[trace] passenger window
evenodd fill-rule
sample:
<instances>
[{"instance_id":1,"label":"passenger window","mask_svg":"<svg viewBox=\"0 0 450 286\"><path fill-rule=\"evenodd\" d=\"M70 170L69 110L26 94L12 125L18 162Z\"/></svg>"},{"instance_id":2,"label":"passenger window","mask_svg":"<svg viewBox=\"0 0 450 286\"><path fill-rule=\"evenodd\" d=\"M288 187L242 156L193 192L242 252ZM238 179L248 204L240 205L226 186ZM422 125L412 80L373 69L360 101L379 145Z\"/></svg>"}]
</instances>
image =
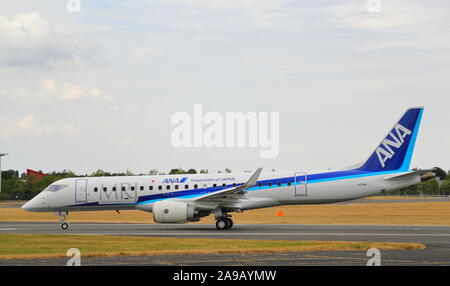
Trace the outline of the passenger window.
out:
<instances>
[{"instance_id":1,"label":"passenger window","mask_svg":"<svg viewBox=\"0 0 450 286\"><path fill-rule=\"evenodd\" d=\"M135 187L133 186L131 186L131 190L134 191L135 189Z\"/></svg>"},{"instance_id":2,"label":"passenger window","mask_svg":"<svg viewBox=\"0 0 450 286\"><path fill-rule=\"evenodd\" d=\"M149 190L153 190L153 186L149 186Z\"/></svg>"},{"instance_id":3,"label":"passenger window","mask_svg":"<svg viewBox=\"0 0 450 286\"><path fill-rule=\"evenodd\" d=\"M268 185L269 187L272 186L272 182L269 182Z\"/></svg>"},{"instance_id":4,"label":"passenger window","mask_svg":"<svg viewBox=\"0 0 450 286\"><path fill-rule=\"evenodd\" d=\"M288 186L291 186L291 182L289 180L287 183Z\"/></svg>"},{"instance_id":5,"label":"passenger window","mask_svg":"<svg viewBox=\"0 0 450 286\"><path fill-rule=\"evenodd\" d=\"M213 184L213 188L216 188L217 186L217 184Z\"/></svg>"},{"instance_id":6,"label":"passenger window","mask_svg":"<svg viewBox=\"0 0 450 286\"><path fill-rule=\"evenodd\" d=\"M179 189L179 185L175 185L175 189L178 190Z\"/></svg>"},{"instance_id":7,"label":"passenger window","mask_svg":"<svg viewBox=\"0 0 450 286\"><path fill-rule=\"evenodd\" d=\"M198 185L196 183L194 186L194 189L197 189L198 187Z\"/></svg>"},{"instance_id":8,"label":"passenger window","mask_svg":"<svg viewBox=\"0 0 450 286\"><path fill-rule=\"evenodd\" d=\"M140 190L143 191L144 190L144 186L140 186Z\"/></svg>"},{"instance_id":9,"label":"passenger window","mask_svg":"<svg viewBox=\"0 0 450 286\"><path fill-rule=\"evenodd\" d=\"M259 181L258 186L261 187L262 185L261 181L260 183Z\"/></svg>"},{"instance_id":10,"label":"passenger window","mask_svg":"<svg viewBox=\"0 0 450 286\"><path fill-rule=\"evenodd\" d=\"M106 192L107 191L107 187L103 187L103 191Z\"/></svg>"},{"instance_id":11,"label":"passenger window","mask_svg":"<svg viewBox=\"0 0 450 286\"><path fill-rule=\"evenodd\" d=\"M123 191L125 191L125 187L123 185L121 189Z\"/></svg>"},{"instance_id":12,"label":"passenger window","mask_svg":"<svg viewBox=\"0 0 450 286\"><path fill-rule=\"evenodd\" d=\"M97 192L98 190L98 188L96 186L94 189L94 192Z\"/></svg>"},{"instance_id":13,"label":"passenger window","mask_svg":"<svg viewBox=\"0 0 450 286\"><path fill-rule=\"evenodd\" d=\"M281 182L278 182L277 185L280 186L281 186Z\"/></svg>"},{"instance_id":14,"label":"passenger window","mask_svg":"<svg viewBox=\"0 0 450 286\"><path fill-rule=\"evenodd\" d=\"M166 188L168 190L170 190L170 185L167 185Z\"/></svg>"},{"instance_id":15,"label":"passenger window","mask_svg":"<svg viewBox=\"0 0 450 286\"><path fill-rule=\"evenodd\" d=\"M113 186L112 191L116 191L116 187L114 187Z\"/></svg>"},{"instance_id":16,"label":"passenger window","mask_svg":"<svg viewBox=\"0 0 450 286\"><path fill-rule=\"evenodd\" d=\"M158 190L162 190L162 186L160 184L158 187Z\"/></svg>"},{"instance_id":17,"label":"passenger window","mask_svg":"<svg viewBox=\"0 0 450 286\"><path fill-rule=\"evenodd\" d=\"M185 185L185 189L188 189L189 187L189 185Z\"/></svg>"},{"instance_id":18,"label":"passenger window","mask_svg":"<svg viewBox=\"0 0 450 286\"><path fill-rule=\"evenodd\" d=\"M225 188L226 188L226 184L222 184L222 187Z\"/></svg>"},{"instance_id":19,"label":"passenger window","mask_svg":"<svg viewBox=\"0 0 450 286\"><path fill-rule=\"evenodd\" d=\"M231 186L236 187L236 183L232 183L234 184Z\"/></svg>"}]
</instances>

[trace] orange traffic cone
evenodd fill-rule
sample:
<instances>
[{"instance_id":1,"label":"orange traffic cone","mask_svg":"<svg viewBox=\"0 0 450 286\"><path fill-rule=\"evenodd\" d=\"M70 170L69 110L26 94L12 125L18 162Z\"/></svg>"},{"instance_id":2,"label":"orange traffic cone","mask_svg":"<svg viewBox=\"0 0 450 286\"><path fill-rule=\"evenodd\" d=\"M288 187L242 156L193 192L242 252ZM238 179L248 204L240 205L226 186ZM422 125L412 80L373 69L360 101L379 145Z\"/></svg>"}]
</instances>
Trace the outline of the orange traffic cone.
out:
<instances>
[{"instance_id":1,"label":"orange traffic cone","mask_svg":"<svg viewBox=\"0 0 450 286\"><path fill-rule=\"evenodd\" d=\"M282 210L278 210L278 213L277 211L276 216L284 216L284 214Z\"/></svg>"}]
</instances>

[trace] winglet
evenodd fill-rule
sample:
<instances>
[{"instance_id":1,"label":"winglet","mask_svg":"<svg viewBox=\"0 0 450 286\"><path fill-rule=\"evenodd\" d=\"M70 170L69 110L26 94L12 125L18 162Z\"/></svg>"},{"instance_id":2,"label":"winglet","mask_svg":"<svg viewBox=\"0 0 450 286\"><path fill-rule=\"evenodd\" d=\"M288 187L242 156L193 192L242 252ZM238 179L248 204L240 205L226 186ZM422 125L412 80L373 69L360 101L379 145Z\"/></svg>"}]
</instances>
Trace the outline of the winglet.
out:
<instances>
[{"instance_id":1,"label":"winglet","mask_svg":"<svg viewBox=\"0 0 450 286\"><path fill-rule=\"evenodd\" d=\"M258 168L252 175L249 180L245 183L244 188L247 189L252 187L256 185L256 181L257 182L263 168Z\"/></svg>"}]
</instances>

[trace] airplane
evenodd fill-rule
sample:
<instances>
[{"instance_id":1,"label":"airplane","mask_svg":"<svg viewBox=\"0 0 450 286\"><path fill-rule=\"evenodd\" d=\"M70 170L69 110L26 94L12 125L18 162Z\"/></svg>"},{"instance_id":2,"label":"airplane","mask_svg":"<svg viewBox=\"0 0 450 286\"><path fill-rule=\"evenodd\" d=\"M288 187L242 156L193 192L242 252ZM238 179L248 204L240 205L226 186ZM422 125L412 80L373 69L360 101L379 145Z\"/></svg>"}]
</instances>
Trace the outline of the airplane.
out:
<instances>
[{"instance_id":1,"label":"airplane","mask_svg":"<svg viewBox=\"0 0 450 286\"><path fill-rule=\"evenodd\" d=\"M31 200L22 206L23 210L35 212L53 212L60 217L61 229L68 229L66 218L69 213L74 211L139 210L152 213L154 221L158 223L183 223L197 221L204 217L214 214L218 231L233 228L233 221L230 213L284 205L323 204L353 200L411 186L436 177L432 170L409 170L415 144L423 112L424 107L415 107L407 110L400 119L383 139L366 161L349 168L316 172L297 171L283 172L264 172L259 168L251 174L247 173L162 175L146 176L80 177L63 179L53 183Z\"/></svg>"}]
</instances>

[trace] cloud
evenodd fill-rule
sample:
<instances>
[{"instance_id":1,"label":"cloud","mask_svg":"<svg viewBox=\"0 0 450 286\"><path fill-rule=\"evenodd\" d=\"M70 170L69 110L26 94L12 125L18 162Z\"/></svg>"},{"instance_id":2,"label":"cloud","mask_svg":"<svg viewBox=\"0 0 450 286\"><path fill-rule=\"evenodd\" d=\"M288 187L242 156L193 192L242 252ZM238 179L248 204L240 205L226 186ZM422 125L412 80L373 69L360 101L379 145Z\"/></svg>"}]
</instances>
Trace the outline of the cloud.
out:
<instances>
[{"instance_id":1,"label":"cloud","mask_svg":"<svg viewBox=\"0 0 450 286\"><path fill-rule=\"evenodd\" d=\"M81 128L73 125L72 124L64 123L60 128L60 130L64 133L68 135L76 135L80 133L81 132Z\"/></svg>"},{"instance_id":2,"label":"cloud","mask_svg":"<svg viewBox=\"0 0 450 286\"><path fill-rule=\"evenodd\" d=\"M380 12L367 12L366 1L349 1L339 4L327 7L324 10L328 15L323 24L336 29L344 29L343 31L361 32L365 33L359 37L365 37L365 40L354 44L361 51L374 51L379 50L411 48L417 50L442 50L450 47L450 39L441 35L447 34L450 27L447 12L450 7L450 2L446 1L421 1L392 0L388 1L381 1Z\"/></svg>"},{"instance_id":3,"label":"cloud","mask_svg":"<svg viewBox=\"0 0 450 286\"><path fill-rule=\"evenodd\" d=\"M427 2L399 0L392 0L388 1L380 1L381 5L381 12L367 12L366 1L348 2L329 7L327 10L333 17L332 21L338 26L365 29L376 31L389 31L392 29L406 29L410 30L413 26L418 26L431 23L436 23L436 21L446 19L447 16L444 2L434 4Z\"/></svg>"},{"instance_id":4,"label":"cloud","mask_svg":"<svg viewBox=\"0 0 450 286\"><path fill-rule=\"evenodd\" d=\"M16 161L17 168L23 168L32 159L37 162L47 162L49 168L72 168L84 173L97 163L112 169L129 164L131 168L148 168L148 158L161 163L157 168L170 169L175 157L189 165L216 168L215 164L247 169L256 162L254 154L237 150L212 150L213 159L195 152L176 153L166 141L170 136L170 113L192 109L192 102L202 102L210 109L222 112L238 110L280 111L281 121L280 158L261 165L284 169L329 167L332 152L337 154L333 160L344 164L359 161L379 138L374 127L380 128L381 135L406 105L427 104L422 141L424 149L444 150L448 140L439 136L447 120L445 106L449 104L449 86L445 76L449 74L450 45L441 44L448 39L449 24L445 24L442 15L449 9L439 9L434 1L413 1L381 0L381 13L367 13L365 0L320 1L200 0L162 0L85 6L80 14L65 12L65 5L38 5L39 13L16 14L31 6L24 0L8 2L0 13L7 16L0 19L0 75L2 82L0 93L0 138L14 138L0 141L12 153L23 154L23 158ZM81 57L77 46L91 42L105 49L100 54L105 63L96 64ZM416 152L418 165L427 166L435 160L447 162L450 156ZM42 160L33 148L23 149L23 143L38 145L51 160ZM310 154L322 151L330 137L336 141L325 156L318 158ZM67 160L67 149L80 150L90 158L90 164L85 164L75 152ZM362 141L349 153L338 152L356 139ZM302 158L300 166L291 158L300 154ZM69 139L63 144L51 144L60 138ZM117 154L118 147L123 151L112 159L109 154ZM361 131L374 130L361 138ZM328 126L327 132L322 132L320 126ZM363 123L353 118L368 118ZM150 154L152 148L160 151Z\"/></svg>"},{"instance_id":5,"label":"cloud","mask_svg":"<svg viewBox=\"0 0 450 286\"><path fill-rule=\"evenodd\" d=\"M76 60L80 58L90 58L95 54L92 49L79 41L74 41L71 37L60 34L56 32L52 24L35 11L31 13L24 13L18 14L11 18L8 18L0 14L0 66L8 66L21 67L50 65L59 61Z\"/></svg>"},{"instance_id":6,"label":"cloud","mask_svg":"<svg viewBox=\"0 0 450 286\"><path fill-rule=\"evenodd\" d=\"M63 114L73 113L74 109L82 105L85 111L89 110L97 112L104 112L108 113L115 112L134 112L142 110L143 106L139 103L127 101L129 97L112 94L100 88L71 82L61 82L51 79L45 79L29 85L36 85L36 88L5 88L0 91L0 106L9 106L13 109L18 108L24 112L34 113L38 105L40 111ZM67 131L71 134L76 133L74 129L66 127L59 129ZM55 104L58 104L57 111L55 109ZM0 116L5 116L5 111ZM14 116L14 111L10 114Z\"/></svg>"},{"instance_id":7,"label":"cloud","mask_svg":"<svg viewBox=\"0 0 450 286\"><path fill-rule=\"evenodd\" d=\"M70 101L78 100L82 99L95 100L102 100L107 101L111 100L111 97L107 95L98 88L91 88L66 82L60 83L55 82L57 81L47 79L42 81L41 84L39 94L40 98L47 100Z\"/></svg>"},{"instance_id":8,"label":"cloud","mask_svg":"<svg viewBox=\"0 0 450 286\"><path fill-rule=\"evenodd\" d=\"M152 3L167 4L181 6L179 5L184 5L193 7L214 9L223 10L233 10L245 8L255 9L259 9L271 7L276 7L283 3L289 2L285 0L225 0L213 0L215 1L207 0L148 0L148 2Z\"/></svg>"},{"instance_id":9,"label":"cloud","mask_svg":"<svg viewBox=\"0 0 450 286\"><path fill-rule=\"evenodd\" d=\"M2 119L3 126L0 125L0 137L3 139L12 139L18 137L32 137L39 136L47 134L55 134L76 135L82 132L80 128L68 123L64 123L60 125L55 125L43 124L38 116L32 114L28 114L23 117L19 118L7 119Z\"/></svg>"},{"instance_id":10,"label":"cloud","mask_svg":"<svg viewBox=\"0 0 450 286\"><path fill-rule=\"evenodd\" d=\"M286 0L216 0L212 1L204 0L148 0L147 2L154 6L164 7L158 11L162 15L156 15L149 21L159 25L163 25L172 30L201 32L210 31L241 31L275 29L290 29L292 16L296 13L295 9L290 5L292 1ZM172 19L167 22L167 17ZM170 18L176 14L176 18Z\"/></svg>"},{"instance_id":11,"label":"cloud","mask_svg":"<svg viewBox=\"0 0 450 286\"><path fill-rule=\"evenodd\" d=\"M125 138L120 140L119 140L115 143L118 145L122 145L122 146L126 145L130 145L134 144L134 139L132 138Z\"/></svg>"},{"instance_id":12,"label":"cloud","mask_svg":"<svg viewBox=\"0 0 450 286\"><path fill-rule=\"evenodd\" d=\"M41 127L39 127L37 117L34 115L28 115L23 118L19 120L14 122L13 126L16 131L20 133L26 133L34 135L39 135L42 131Z\"/></svg>"},{"instance_id":13,"label":"cloud","mask_svg":"<svg viewBox=\"0 0 450 286\"><path fill-rule=\"evenodd\" d=\"M132 47L131 56L136 62L146 61L154 59L160 57L162 53L161 49L157 48L148 47L142 46L137 46L133 48Z\"/></svg>"},{"instance_id":14,"label":"cloud","mask_svg":"<svg viewBox=\"0 0 450 286\"><path fill-rule=\"evenodd\" d=\"M0 129L2 138L11 138L20 135L34 136L38 135L42 133L42 129L39 124L39 121L36 115L30 114L22 118L18 118L7 120L1 120L6 124Z\"/></svg>"},{"instance_id":15,"label":"cloud","mask_svg":"<svg viewBox=\"0 0 450 286\"><path fill-rule=\"evenodd\" d=\"M43 40L47 40L52 33L50 25L47 21L40 17L39 13L29 13L27 14L18 14L13 18L11 20L4 16L0 14L0 36L3 41L3 46L8 45L16 46L17 44L28 43L40 44Z\"/></svg>"}]
</instances>

